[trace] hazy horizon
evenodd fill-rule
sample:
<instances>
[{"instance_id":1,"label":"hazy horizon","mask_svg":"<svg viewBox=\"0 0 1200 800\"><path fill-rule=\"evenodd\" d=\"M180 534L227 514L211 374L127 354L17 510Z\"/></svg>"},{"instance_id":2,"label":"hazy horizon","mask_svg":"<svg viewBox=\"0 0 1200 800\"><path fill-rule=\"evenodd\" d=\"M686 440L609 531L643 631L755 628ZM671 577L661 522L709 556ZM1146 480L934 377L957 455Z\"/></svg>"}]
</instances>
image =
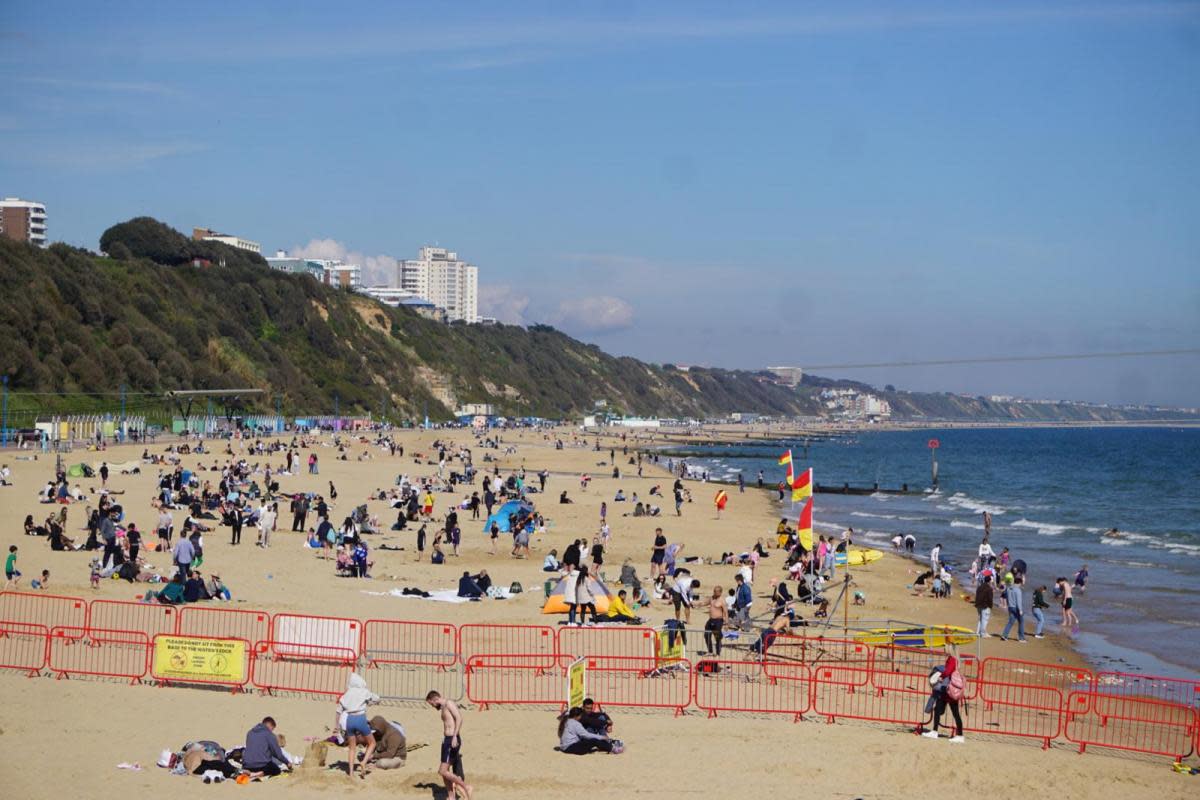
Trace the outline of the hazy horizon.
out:
<instances>
[{"instance_id":1,"label":"hazy horizon","mask_svg":"<svg viewBox=\"0 0 1200 800\"><path fill-rule=\"evenodd\" d=\"M9 8L0 27L0 194L46 202L51 239L94 248L106 226L145 214L181 229L205 225L261 242L265 255L277 250L357 260L378 283L425 243L449 247L480 268L481 312L515 323L547 322L611 352L652 361L745 368L1197 348L1200 335L1200 4L1190 2L617 4L569 9L534 2L484 6L420 4L333 6L50 2ZM821 370L817 374L912 390L1182 406L1200 406L1200 357L1193 354L1105 360Z\"/></svg>"}]
</instances>

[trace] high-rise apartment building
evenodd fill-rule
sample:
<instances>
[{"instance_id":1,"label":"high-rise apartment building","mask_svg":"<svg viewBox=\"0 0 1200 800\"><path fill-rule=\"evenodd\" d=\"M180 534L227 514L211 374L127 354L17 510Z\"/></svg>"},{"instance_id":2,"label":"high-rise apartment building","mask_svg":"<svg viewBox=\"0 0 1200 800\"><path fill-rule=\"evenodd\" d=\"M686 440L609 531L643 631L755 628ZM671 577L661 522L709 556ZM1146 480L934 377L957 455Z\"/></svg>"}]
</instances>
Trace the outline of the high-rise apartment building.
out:
<instances>
[{"instance_id":1,"label":"high-rise apartment building","mask_svg":"<svg viewBox=\"0 0 1200 800\"><path fill-rule=\"evenodd\" d=\"M420 248L417 259L401 261L397 267L397 283L398 287L430 301L436 306L445 310L447 321L478 322L478 268L459 259L457 253L443 248L425 246Z\"/></svg>"},{"instance_id":2,"label":"high-rise apartment building","mask_svg":"<svg viewBox=\"0 0 1200 800\"><path fill-rule=\"evenodd\" d=\"M47 216L44 204L34 201L28 201L13 197L0 199L0 234L14 240L28 243L41 247L47 247L46 229Z\"/></svg>"}]
</instances>

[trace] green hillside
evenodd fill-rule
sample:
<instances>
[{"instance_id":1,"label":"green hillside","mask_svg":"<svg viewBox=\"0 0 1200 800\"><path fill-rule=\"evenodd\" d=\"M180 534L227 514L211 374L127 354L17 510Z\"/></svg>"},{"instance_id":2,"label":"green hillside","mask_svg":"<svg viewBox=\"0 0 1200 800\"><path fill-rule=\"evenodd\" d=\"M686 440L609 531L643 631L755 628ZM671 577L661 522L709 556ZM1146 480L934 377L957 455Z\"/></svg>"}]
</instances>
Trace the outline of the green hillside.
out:
<instances>
[{"instance_id":1,"label":"green hillside","mask_svg":"<svg viewBox=\"0 0 1200 800\"><path fill-rule=\"evenodd\" d=\"M698 369L686 372L609 355L549 327L443 325L405 309L391 309L365 297L323 286L307 275L291 275L268 269L260 257L216 243L194 242L152 219L140 218L109 228L100 241L105 251L121 258L106 258L60 244L43 251L0 239L0 284L11 289L0 296L0 365L15 393L114 393L124 384L132 397L176 389L261 388L269 392L260 407L271 408L278 394L285 413L330 413L336 400L342 412L384 413L393 418L448 418L456 402L493 402L500 412L558 417L591 409L598 399L625 413L701 416L737 410L782 414L814 413L813 400L750 372ZM37 398L39 408L88 406L88 398L62 398L48 394ZM112 408L112 397L93 403ZM195 258L212 265L191 266Z\"/></svg>"}]
</instances>

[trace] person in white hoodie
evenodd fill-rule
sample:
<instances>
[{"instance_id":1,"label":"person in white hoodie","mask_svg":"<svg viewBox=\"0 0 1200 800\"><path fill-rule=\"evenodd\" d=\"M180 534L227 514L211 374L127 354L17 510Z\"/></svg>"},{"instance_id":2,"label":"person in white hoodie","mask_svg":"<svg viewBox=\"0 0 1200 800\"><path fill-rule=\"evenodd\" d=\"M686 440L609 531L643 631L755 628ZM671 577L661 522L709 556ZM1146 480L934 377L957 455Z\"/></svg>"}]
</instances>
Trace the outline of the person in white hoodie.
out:
<instances>
[{"instance_id":1,"label":"person in white hoodie","mask_svg":"<svg viewBox=\"0 0 1200 800\"><path fill-rule=\"evenodd\" d=\"M369 690L365 681L358 673L352 673L349 678L347 690L339 699L337 703L338 720L336 728L344 732L348 751L348 775L352 777L357 762L361 778L365 778L367 764L373 756L376 746L376 741L372 733L366 714L368 705L379 702L380 698ZM360 762L357 757L359 744L367 748Z\"/></svg>"}]
</instances>

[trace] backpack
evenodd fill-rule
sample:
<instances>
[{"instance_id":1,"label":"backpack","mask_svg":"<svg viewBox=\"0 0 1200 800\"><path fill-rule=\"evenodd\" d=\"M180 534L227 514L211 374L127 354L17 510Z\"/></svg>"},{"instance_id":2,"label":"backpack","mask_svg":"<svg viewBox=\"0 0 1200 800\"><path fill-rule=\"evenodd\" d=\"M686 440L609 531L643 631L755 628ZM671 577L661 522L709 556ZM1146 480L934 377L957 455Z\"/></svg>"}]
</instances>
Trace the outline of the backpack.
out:
<instances>
[{"instance_id":1,"label":"backpack","mask_svg":"<svg viewBox=\"0 0 1200 800\"><path fill-rule=\"evenodd\" d=\"M956 702L962 699L965 693L966 687L965 679L961 671L957 670L951 675L947 689L947 697L952 701Z\"/></svg>"}]
</instances>

